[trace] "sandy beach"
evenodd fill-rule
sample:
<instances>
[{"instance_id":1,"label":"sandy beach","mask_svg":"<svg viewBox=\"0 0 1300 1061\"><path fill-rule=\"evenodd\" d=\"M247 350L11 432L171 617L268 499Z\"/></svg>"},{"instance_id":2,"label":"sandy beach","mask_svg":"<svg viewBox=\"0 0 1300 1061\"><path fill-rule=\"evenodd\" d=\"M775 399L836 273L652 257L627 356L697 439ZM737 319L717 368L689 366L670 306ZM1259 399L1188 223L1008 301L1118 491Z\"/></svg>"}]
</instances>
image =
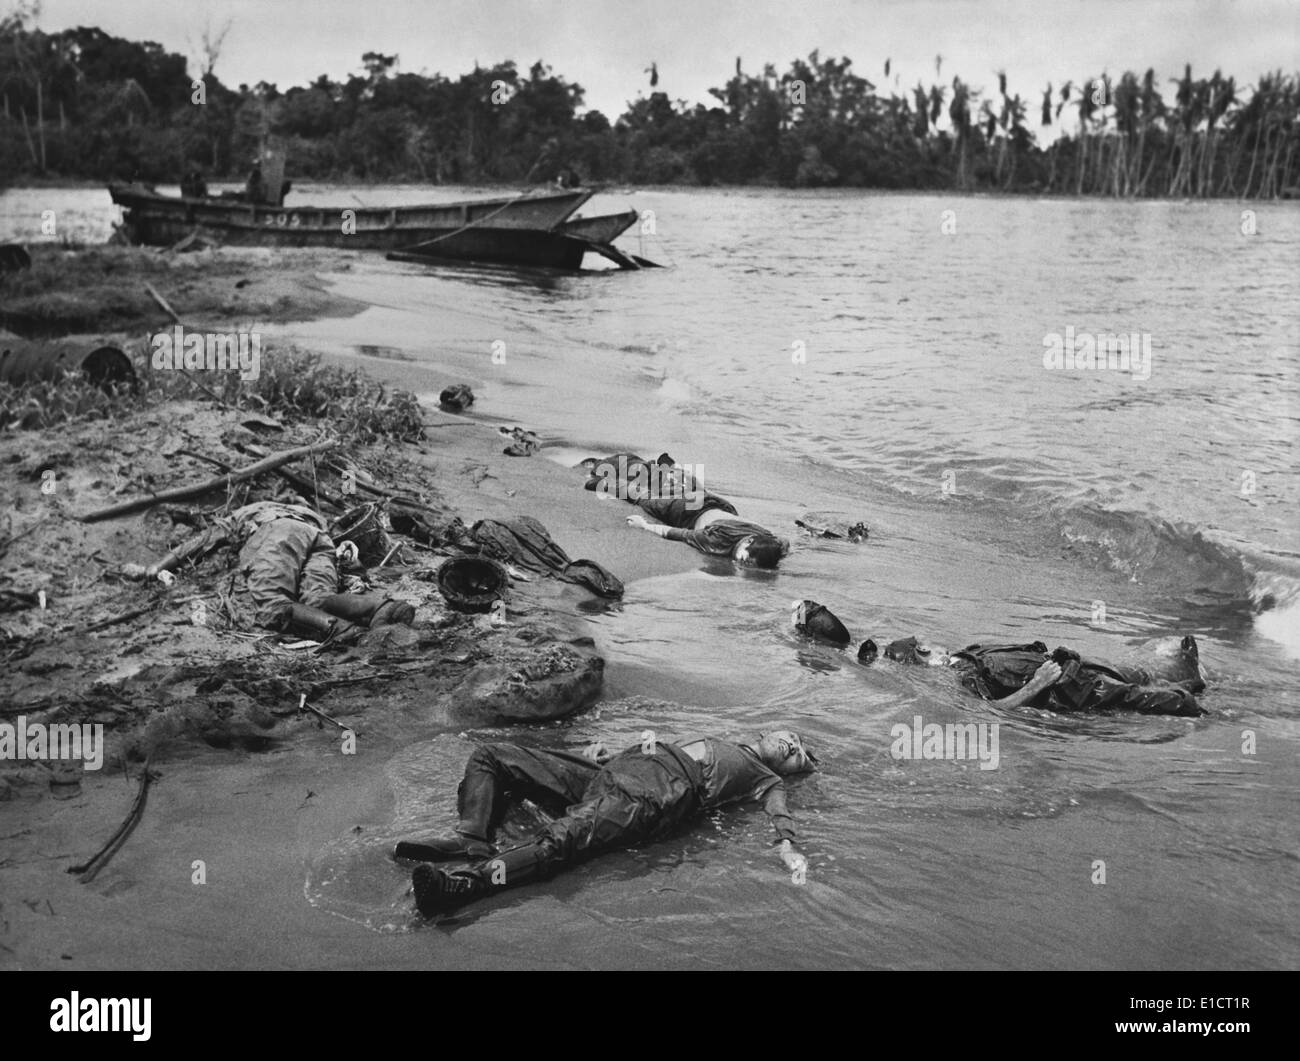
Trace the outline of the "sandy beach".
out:
<instances>
[{"instance_id":1,"label":"sandy beach","mask_svg":"<svg viewBox=\"0 0 1300 1061\"><path fill-rule=\"evenodd\" d=\"M343 755L336 737L306 721L278 727L270 751L208 747L191 732L155 740L158 732L123 719L131 740L112 740L103 770L85 775L75 799L51 799L43 767L25 764L7 772L0 817L5 856L0 861L0 968L138 968L545 967L548 961L536 953L521 954L490 930L430 948L424 934L380 934L315 908L304 899L305 866L328 840L391 825L394 793L382 763L407 741L454 729L455 721L429 704L400 712L380 693L357 697L324 694L318 704L361 732L358 754ZM581 473L547 458L546 449L527 459L507 457L490 408L473 407L467 416L427 409L428 441L389 452L434 491L446 511L466 521L528 514L542 521L571 556L594 559L626 582L696 566L687 549L647 554L625 522L627 506L581 491ZM268 304L281 321L314 314L356 312L361 306L329 297L307 260L269 268L246 253L234 272L253 276L261 302L241 308L243 318L266 316ZM156 774L141 821L105 870L88 886L66 871L112 833L136 795L136 782L122 773L124 751L137 757L148 746ZM108 500L104 480L69 456L54 538L44 534L41 553L88 549L86 529L69 517ZM519 587L512 609L584 634L583 608L605 606L584 590L539 578ZM183 656L191 661L205 651L204 633L185 627L186 607L178 605L135 621L158 637L121 676ZM428 392L465 379L466 361L417 365L359 354L367 373L388 386ZM142 547L144 514L94 526L94 547L104 560L148 563L162 554ZM141 415L153 425L171 415L213 446L239 415L202 401L172 403ZM111 660L124 638L121 627L88 637L72 667L93 683L97 665L113 680ZM54 430L16 434L3 441L10 460L39 465L60 433ZM180 314L188 316L196 287L184 263L177 283L163 286ZM40 479L32 476L7 499L20 514L41 508ZM178 457L171 476L177 485L194 478L201 464ZM428 583L420 619L436 618L446 607ZM13 675L6 696L31 695L38 679ZM448 770L456 771L468 745L452 738L445 752ZM454 788L428 796L445 809L454 798ZM118 425L115 439L143 431L131 421ZM53 598L47 622L68 621ZM644 691L606 689L605 697ZM525 425L546 437L545 423Z\"/></svg>"}]
</instances>

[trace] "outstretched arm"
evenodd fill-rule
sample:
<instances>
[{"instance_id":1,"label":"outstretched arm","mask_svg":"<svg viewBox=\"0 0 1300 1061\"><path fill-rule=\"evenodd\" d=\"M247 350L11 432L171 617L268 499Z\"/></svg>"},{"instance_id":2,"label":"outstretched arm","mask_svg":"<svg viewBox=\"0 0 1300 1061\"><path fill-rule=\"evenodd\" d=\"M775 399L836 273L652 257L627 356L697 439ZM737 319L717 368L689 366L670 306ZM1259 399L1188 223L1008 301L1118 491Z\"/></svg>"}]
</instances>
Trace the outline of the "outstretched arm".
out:
<instances>
[{"instance_id":1,"label":"outstretched arm","mask_svg":"<svg viewBox=\"0 0 1300 1061\"><path fill-rule=\"evenodd\" d=\"M1036 697L1039 693L1053 685L1060 677L1062 672L1059 664L1050 659L1043 663L1026 685L1016 692L993 702L1002 707L1019 707Z\"/></svg>"},{"instance_id":2,"label":"outstretched arm","mask_svg":"<svg viewBox=\"0 0 1300 1061\"><path fill-rule=\"evenodd\" d=\"M763 798L764 809L771 820L779 838L777 848L779 856L791 872L806 870L807 863L805 857L793 846L796 836L792 819L786 807L784 784L774 784Z\"/></svg>"},{"instance_id":3,"label":"outstretched arm","mask_svg":"<svg viewBox=\"0 0 1300 1061\"><path fill-rule=\"evenodd\" d=\"M674 529L665 524L649 522L643 515L636 514L631 516L627 517L627 524L635 528L645 530L655 534L661 537L667 537L667 531Z\"/></svg>"}]
</instances>

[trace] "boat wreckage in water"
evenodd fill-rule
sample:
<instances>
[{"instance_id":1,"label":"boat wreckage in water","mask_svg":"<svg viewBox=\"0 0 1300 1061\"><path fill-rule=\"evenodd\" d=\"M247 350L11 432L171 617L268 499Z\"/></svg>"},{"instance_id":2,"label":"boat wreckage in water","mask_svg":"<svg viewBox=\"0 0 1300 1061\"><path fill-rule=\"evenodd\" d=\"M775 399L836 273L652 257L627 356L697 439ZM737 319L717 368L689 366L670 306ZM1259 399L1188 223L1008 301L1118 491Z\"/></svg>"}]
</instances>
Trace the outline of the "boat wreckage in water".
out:
<instances>
[{"instance_id":1,"label":"boat wreckage in water","mask_svg":"<svg viewBox=\"0 0 1300 1061\"><path fill-rule=\"evenodd\" d=\"M425 262L451 260L578 270L587 252L596 253L629 270L657 264L614 247L613 240L639 219L636 210L589 218L572 217L599 189L564 189L504 198L491 198L436 204L380 208L359 206L284 206L282 202L259 202L228 194L221 197L164 195L144 184L109 184L113 202L124 209L124 233L130 242L156 246L172 246L194 236L234 246L325 247L384 251L394 260Z\"/></svg>"}]
</instances>

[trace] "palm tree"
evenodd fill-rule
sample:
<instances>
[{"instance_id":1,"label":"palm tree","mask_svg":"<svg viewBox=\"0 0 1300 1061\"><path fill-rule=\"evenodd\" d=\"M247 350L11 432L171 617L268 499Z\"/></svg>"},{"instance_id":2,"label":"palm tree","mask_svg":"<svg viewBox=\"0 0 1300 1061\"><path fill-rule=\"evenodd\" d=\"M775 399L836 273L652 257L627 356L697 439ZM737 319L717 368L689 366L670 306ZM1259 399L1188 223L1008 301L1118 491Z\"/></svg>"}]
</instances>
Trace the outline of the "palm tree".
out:
<instances>
[{"instance_id":1,"label":"palm tree","mask_svg":"<svg viewBox=\"0 0 1300 1061\"><path fill-rule=\"evenodd\" d=\"M1167 194L1172 196L1186 193L1190 186L1191 160L1193 149L1193 133L1201 118L1202 94L1192 77L1190 64L1186 64L1183 79L1175 81L1178 86L1174 118L1175 147L1179 161L1170 180Z\"/></svg>"},{"instance_id":2,"label":"palm tree","mask_svg":"<svg viewBox=\"0 0 1300 1061\"><path fill-rule=\"evenodd\" d=\"M1136 157L1135 143L1140 122L1140 93L1136 76L1127 70L1121 77L1115 89L1113 101L1117 134L1117 145L1112 157L1110 189L1112 195L1130 197L1134 188L1133 162Z\"/></svg>"},{"instance_id":3,"label":"palm tree","mask_svg":"<svg viewBox=\"0 0 1300 1061\"><path fill-rule=\"evenodd\" d=\"M1088 152L1088 124L1096 109L1096 103L1090 82L1085 82L1077 104L1080 131L1079 136L1079 148L1077 160L1076 195L1082 195L1084 186L1084 175Z\"/></svg>"},{"instance_id":4,"label":"palm tree","mask_svg":"<svg viewBox=\"0 0 1300 1061\"><path fill-rule=\"evenodd\" d=\"M919 141L924 141L928 133L929 124L928 120L929 100L923 84L919 81L913 92L915 104L915 116L913 126L914 135Z\"/></svg>"},{"instance_id":5,"label":"palm tree","mask_svg":"<svg viewBox=\"0 0 1300 1061\"><path fill-rule=\"evenodd\" d=\"M958 76L953 78L953 98L949 106L949 116L957 140L958 161L957 182L959 187L964 190L968 188L967 155L970 132L970 108L974 98L969 87L962 82Z\"/></svg>"},{"instance_id":6,"label":"palm tree","mask_svg":"<svg viewBox=\"0 0 1300 1061\"><path fill-rule=\"evenodd\" d=\"M1206 106L1207 130L1202 152L1202 162L1200 180L1202 196L1216 194L1218 188L1222 186L1222 179L1217 186L1213 178L1213 170L1218 161L1219 130L1216 126L1224 119L1229 109L1236 104L1236 91L1235 78L1222 79L1217 68L1208 85L1208 97Z\"/></svg>"},{"instance_id":7,"label":"palm tree","mask_svg":"<svg viewBox=\"0 0 1300 1061\"><path fill-rule=\"evenodd\" d=\"M1140 104L1139 118L1140 129L1135 168L1138 178L1135 191L1140 197L1145 194L1148 180L1156 164L1157 158L1153 158L1149 167L1143 172L1142 167L1148 134L1155 126L1157 121L1164 121L1165 109L1163 100L1155 87L1154 69L1148 68L1143 78L1139 100Z\"/></svg>"},{"instance_id":8,"label":"palm tree","mask_svg":"<svg viewBox=\"0 0 1300 1061\"><path fill-rule=\"evenodd\" d=\"M1032 145L1032 135L1025 126L1026 106L1018 93L1004 103L1002 118L1004 145L1009 141L1011 146L1011 162L1004 187L1011 188L1015 181L1018 160L1021 154Z\"/></svg>"}]
</instances>

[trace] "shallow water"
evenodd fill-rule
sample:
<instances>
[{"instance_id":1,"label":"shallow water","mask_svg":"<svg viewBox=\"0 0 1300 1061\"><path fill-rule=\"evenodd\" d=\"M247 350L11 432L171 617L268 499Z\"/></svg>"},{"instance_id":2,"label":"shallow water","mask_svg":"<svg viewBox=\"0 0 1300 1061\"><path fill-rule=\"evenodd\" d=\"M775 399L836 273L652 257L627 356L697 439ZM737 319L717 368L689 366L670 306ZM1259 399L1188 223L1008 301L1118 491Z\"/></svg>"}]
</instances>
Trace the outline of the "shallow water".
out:
<instances>
[{"instance_id":1,"label":"shallow water","mask_svg":"<svg viewBox=\"0 0 1300 1061\"><path fill-rule=\"evenodd\" d=\"M673 270L567 276L367 262L331 278L338 291L376 306L358 317L291 328L324 348L392 347L418 360L482 358L474 384L482 414L541 431L560 458L630 449L704 465L704 479L752 518L794 538L795 551L775 576L702 559L694 572L632 582L622 608L590 617L609 662L606 702L566 724L442 737L392 751L393 819L365 839L342 837L312 861L305 890L312 903L380 931L474 932L555 965L877 967L1293 967L1297 963L1300 634L1300 478L1295 469L1300 214L1292 206L1255 205L1257 235L1242 236L1240 204L1084 202L847 193L650 191L598 197L587 209L653 209L656 234L622 241ZM495 899L440 930L415 925L402 872L382 857L389 840L447 826L469 739L522 739L543 744L634 743L642 729L744 736L785 720L798 727L823 758L823 771L793 783L790 800L812 862L806 884L795 885L771 851L762 812L725 811L682 840L600 860L554 882ZM864 670L839 651L800 643L787 627L792 599L825 602L859 639L916 635L942 645L1037 638L1120 660L1150 637L1194 632L1210 682L1202 720L1125 717L1078 719L996 710L961 693L946 672L882 663ZM1000 765L893 759L890 728L914 719L1000 723ZM1150 373L1046 370L1044 338L1064 331L1150 335ZM45 195L80 232L106 232L112 209L98 191L0 195L0 236L35 232ZM810 509L868 521L873 536L863 545L800 538L792 522ZM301 201L416 201L417 189L305 189ZM574 484L574 507L599 504ZM941 232L944 210L954 211L956 234Z\"/></svg>"}]
</instances>

